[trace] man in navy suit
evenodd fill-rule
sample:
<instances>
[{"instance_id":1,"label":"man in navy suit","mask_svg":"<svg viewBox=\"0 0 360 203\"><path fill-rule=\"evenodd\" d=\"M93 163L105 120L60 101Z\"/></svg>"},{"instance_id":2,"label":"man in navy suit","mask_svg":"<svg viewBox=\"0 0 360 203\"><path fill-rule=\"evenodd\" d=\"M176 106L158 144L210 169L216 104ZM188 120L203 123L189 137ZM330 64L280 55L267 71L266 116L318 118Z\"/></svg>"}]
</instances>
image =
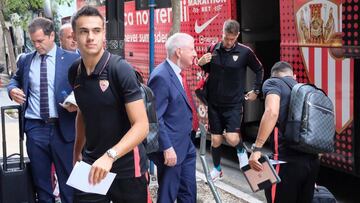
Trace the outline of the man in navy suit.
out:
<instances>
[{"instance_id":1,"label":"man in navy suit","mask_svg":"<svg viewBox=\"0 0 360 203\"><path fill-rule=\"evenodd\" d=\"M176 33L168 39L165 45L167 53L167 59L155 68L149 79L148 85L153 91L156 97L156 101L157 113L160 126L160 150L148 156L153 161L157 166L159 190L158 191L158 202L162 202L166 203L176 201L189 203L196 202L196 179L195 175L196 157L196 151L191 139L192 124L194 105L191 98L188 97L185 90L186 86L182 72L187 68L193 64L193 60L197 56L194 47L194 39L190 35L183 33Z\"/></svg>"},{"instance_id":2,"label":"man in navy suit","mask_svg":"<svg viewBox=\"0 0 360 203\"><path fill-rule=\"evenodd\" d=\"M25 124L24 129L27 136L26 142L27 152L31 162L31 167L34 183L36 188L37 196L39 202L54 202L53 190L51 179L51 163L55 164L60 190L61 203L72 203L73 189L65 184L72 169L72 156L75 132L75 113L67 112L69 111L59 105L72 90L67 78L68 70L71 65L79 56L75 53L68 52L56 46L54 42L55 35L53 22L44 18L37 18L32 21L28 27L31 40L36 50L34 52L21 56L17 63L18 70L8 85L8 91L11 99L20 104L24 104L24 110Z\"/></svg>"}]
</instances>

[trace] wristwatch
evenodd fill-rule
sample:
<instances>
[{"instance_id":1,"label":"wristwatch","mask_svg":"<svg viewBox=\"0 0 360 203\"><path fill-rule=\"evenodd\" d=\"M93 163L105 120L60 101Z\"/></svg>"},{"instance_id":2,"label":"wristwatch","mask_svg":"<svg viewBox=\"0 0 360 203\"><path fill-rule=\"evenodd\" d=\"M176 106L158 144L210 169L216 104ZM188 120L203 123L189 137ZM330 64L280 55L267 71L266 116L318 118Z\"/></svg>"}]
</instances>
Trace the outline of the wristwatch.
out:
<instances>
[{"instance_id":1,"label":"wristwatch","mask_svg":"<svg viewBox=\"0 0 360 203\"><path fill-rule=\"evenodd\" d=\"M260 90L256 89L258 90L254 90L254 92L257 96L258 95L260 94Z\"/></svg>"},{"instance_id":2,"label":"wristwatch","mask_svg":"<svg viewBox=\"0 0 360 203\"><path fill-rule=\"evenodd\" d=\"M117 152L115 150L111 148L112 149L107 150L107 152L106 152L109 157L113 159L114 159L114 162L118 157L117 156Z\"/></svg>"},{"instance_id":3,"label":"wristwatch","mask_svg":"<svg viewBox=\"0 0 360 203\"><path fill-rule=\"evenodd\" d=\"M251 147L251 151L254 152L260 151L261 153L261 147L256 147L255 143L253 143Z\"/></svg>"}]
</instances>

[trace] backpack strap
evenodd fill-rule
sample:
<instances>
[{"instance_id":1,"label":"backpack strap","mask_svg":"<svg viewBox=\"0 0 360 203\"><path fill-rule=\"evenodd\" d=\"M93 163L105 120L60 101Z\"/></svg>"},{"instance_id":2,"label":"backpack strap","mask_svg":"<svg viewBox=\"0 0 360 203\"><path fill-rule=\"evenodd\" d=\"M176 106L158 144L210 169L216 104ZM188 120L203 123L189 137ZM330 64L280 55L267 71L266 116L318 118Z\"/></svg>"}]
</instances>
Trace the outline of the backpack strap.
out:
<instances>
[{"instance_id":1,"label":"backpack strap","mask_svg":"<svg viewBox=\"0 0 360 203\"><path fill-rule=\"evenodd\" d=\"M289 87L290 91L291 93L292 92L292 90L294 86L291 84L286 80L282 77L271 77L271 79L276 79L282 81ZM276 123L276 127L283 133L285 132L286 125L284 125L281 129L280 126L279 119ZM289 112L291 112L290 107L291 109L291 100L290 98L289 104L289 108L287 110L285 121L287 121L289 116ZM290 96L291 94L290 92Z\"/></svg>"},{"instance_id":2,"label":"backpack strap","mask_svg":"<svg viewBox=\"0 0 360 203\"><path fill-rule=\"evenodd\" d=\"M207 78L206 74L210 73L210 66L209 68L208 64L204 64L206 65L200 66L202 71L202 76L203 78ZM208 48L207 52L205 53L210 53L212 54L215 49L216 48L218 47L220 43L212 43Z\"/></svg>"},{"instance_id":3,"label":"backpack strap","mask_svg":"<svg viewBox=\"0 0 360 203\"><path fill-rule=\"evenodd\" d=\"M81 72L81 59L78 64L77 71L77 73L76 77L80 76Z\"/></svg>"},{"instance_id":4,"label":"backpack strap","mask_svg":"<svg viewBox=\"0 0 360 203\"><path fill-rule=\"evenodd\" d=\"M74 87L74 86L77 80L78 80L81 73L81 58L79 58L75 60L71 66L69 70L70 75L73 76L74 74L74 77L68 77L69 81L70 84L73 89ZM72 67L76 67L76 69L74 68Z\"/></svg>"},{"instance_id":5,"label":"backpack strap","mask_svg":"<svg viewBox=\"0 0 360 203\"><path fill-rule=\"evenodd\" d=\"M208 53L212 53L213 52L215 48L218 43L212 43L209 48Z\"/></svg>"},{"instance_id":6,"label":"backpack strap","mask_svg":"<svg viewBox=\"0 0 360 203\"><path fill-rule=\"evenodd\" d=\"M141 72L138 71L134 69L136 77L137 77L138 83L144 83L144 80L142 75Z\"/></svg>"},{"instance_id":7,"label":"backpack strap","mask_svg":"<svg viewBox=\"0 0 360 203\"><path fill-rule=\"evenodd\" d=\"M121 95L118 89L119 85L120 87L120 82L115 71L116 63L120 58L121 61L122 57L121 56L110 54L110 57L108 62L109 64L107 70L107 77L109 82L109 86L111 90L111 91L115 96L117 98L116 101L119 102L120 102L121 96L119 95Z\"/></svg>"},{"instance_id":8,"label":"backpack strap","mask_svg":"<svg viewBox=\"0 0 360 203\"><path fill-rule=\"evenodd\" d=\"M275 77L273 78L277 78L285 82L290 89L291 90L293 89L295 85L292 85L286 80L282 77ZM327 96L326 92L324 92L324 90L320 88L319 89L316 85L309 83L304 83L306 84L302 83L297 83L300 84L307 85L311 86L316 89L322 91L324 94L325 95Z\"/></svg>"}]
</instances>

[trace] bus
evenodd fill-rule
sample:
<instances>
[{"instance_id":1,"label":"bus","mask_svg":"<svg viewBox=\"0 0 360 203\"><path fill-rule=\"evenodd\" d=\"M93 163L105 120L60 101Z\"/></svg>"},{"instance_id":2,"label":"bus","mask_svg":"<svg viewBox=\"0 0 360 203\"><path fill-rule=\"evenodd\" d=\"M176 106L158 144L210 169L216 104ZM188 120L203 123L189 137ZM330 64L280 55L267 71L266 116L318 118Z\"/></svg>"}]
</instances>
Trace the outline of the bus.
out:
<instances>
[{"instance_id":1,"label":"bus","mask_svg":"<svg viewBox=\"0 0 360 203\"><path fill-rule=\"evenodd\" d=\"M360 76L359 15L360 0L226 0L181 0L181 31L191 34L195 39L196 50L199 58L205 53L209 45L221 40L223 22L229 18L238 20L241 30L238 41L252 48L265 68L264 80L269 77L272 65L279 60L287 61L293 65L298 82L311 83L324 90L334 103L336 131L334 153L324 154L321 158L322 165L354 175L360 176L360 129L359 117L353 112L359 112L360 92ZM124 1L124 51L126 59L147 78L149 74L149 10L136 10L136 1ZM172 24L172 15L171 8L160 8L155 10L155 66L163 61L166 57L164 45ZM257 102L245 103L244 115L245 137L256 135L256 130L263 112L263 100L257 98ZM203 76L201 69L195 65L188 70L188 82L194 90L198 82ZM197 100L197 106L201 122L207 124L207 107ZM246 71L249 82L254 75L251 71ZM247 88L251 88L249 83Z\"/></svg>"}]
</instances>

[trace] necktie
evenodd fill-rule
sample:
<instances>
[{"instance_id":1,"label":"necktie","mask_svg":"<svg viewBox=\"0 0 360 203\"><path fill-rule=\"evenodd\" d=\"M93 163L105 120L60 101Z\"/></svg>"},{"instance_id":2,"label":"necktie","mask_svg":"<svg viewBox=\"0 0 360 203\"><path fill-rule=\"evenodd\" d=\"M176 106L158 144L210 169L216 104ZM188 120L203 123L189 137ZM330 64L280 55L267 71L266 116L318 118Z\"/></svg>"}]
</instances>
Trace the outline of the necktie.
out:
<instances>
[{"instance_id":1,"label":"necktie","mask_svg":"<svg viewBox=\"0 0 360 203\"><path fill-rule=\"evenodd\" d=\"M49 113L48 94L48 90L47 71L47 65L46 60L48 56L46 55L41 55L40 74L40 117L44 120L48 119L49 117Z\"/></svg>"},{"instance_id":2,"label":"necktie","mask_svg":"<svg viewBox=\"0 0 360 203\"><path fill-rule=\"evenodd\" d=\"M192 110L192 114L193 118L192 123L192 127L194 131L198 131L197 130L199 126L199 122L196 109L194 103L193 98L190 91L189 87L187 83L186 76L186 74L183 70L181 73L180 71L181 78L182 76L182 80L183 86L185 91L189 102Z\"/></svg>"}]
</instances>

